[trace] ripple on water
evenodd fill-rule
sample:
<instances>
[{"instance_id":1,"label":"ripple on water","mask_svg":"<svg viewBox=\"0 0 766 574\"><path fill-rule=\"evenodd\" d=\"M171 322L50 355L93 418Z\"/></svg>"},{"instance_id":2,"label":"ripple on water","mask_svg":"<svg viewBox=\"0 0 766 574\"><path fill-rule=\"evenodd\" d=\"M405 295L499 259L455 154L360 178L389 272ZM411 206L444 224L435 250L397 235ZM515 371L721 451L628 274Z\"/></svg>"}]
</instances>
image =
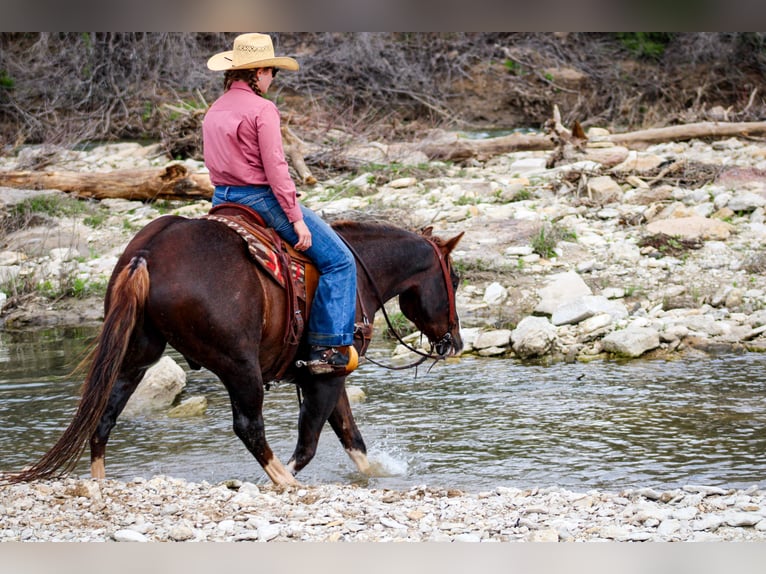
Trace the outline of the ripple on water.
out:
<instances>
[{"instance_id":1,"label":"ripple on water","mask_svg":"<svg viewBox=\"0 0 766 574\"><path fill-rule=\"evenodd\" d=\"M501 485L519 487L556 485L573 489L641 487L672 488L692 483L741 488L761 483L766 472L766 354L745 354L671 361L592 362L587 364L526 365L512 360L465 358L454 364L439 364L429 372L388 371L367 363L350 379L365 392L367 400L352 407L368 447L373 476L363 482L371 487L406 488L421 484L477 490ZM229 478L265 482L266 476L232 431L230 405L225 390L210 373L191 371L184 397L203 393L208 399L207 415L193 419L171 419L162 415L119 420L107 452L107 473L118 479L167 474L190 480L215 482ZM14 345L26 345L23 363L3 363L0 378L0 468L17 468L31 462L55 442L75 408L80 381L67 379L66 355L77 356L85 345L75 346L71 338L48 336L36 342L2 340L5 356L19 356ZM282 461L289 459L297 436L297 403L294 388L284 384L267 393L264 414L267 438ZM358 482L360 476L327 425L314 460L298 476L305 483ZM51 357L59 357L56 369L51 367ZM41 354L37 363L30 348ZM78 470L88 472L84 459Z\"/></svg>"}]
</instances>

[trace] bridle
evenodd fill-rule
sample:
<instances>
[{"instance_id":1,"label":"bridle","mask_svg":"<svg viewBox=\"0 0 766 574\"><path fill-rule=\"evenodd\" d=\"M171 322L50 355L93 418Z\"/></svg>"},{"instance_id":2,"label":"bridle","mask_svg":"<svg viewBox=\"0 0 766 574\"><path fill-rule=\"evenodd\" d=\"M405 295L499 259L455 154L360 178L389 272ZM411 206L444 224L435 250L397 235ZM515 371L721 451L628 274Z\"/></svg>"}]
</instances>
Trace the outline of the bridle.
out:
<instances>
[{"instance_id":1,"label":"bridle","mask_svg":"<svg viewBox=\"0 0 766 574\"><path fill-rule=\"evenodd\" d=\"M387 324L397 341L410 351L422 357L411 364L400 366L391 366L382 364L366 356L366 360L376 365L391 370L402 370L418 366L428 359L434 359L434 363L446 359L446 353L452 348L452 338L451 331L458 326L454 287L452 285L449 263L436 243L427 237L422 237L433 249L440 264L448 297L449 315L447 331L437 342L430 342L431 351L427 353L420 350L405 342L394 327L385 308L385 302L366 264L347 240L338 234L347 246L366 275L379 304ZM363 318L364 323L368 323L369 319L363 305L361 298L357 295ZM447 352L434 354L434 349L447 348Z\"/></svg>"}]
</instances>

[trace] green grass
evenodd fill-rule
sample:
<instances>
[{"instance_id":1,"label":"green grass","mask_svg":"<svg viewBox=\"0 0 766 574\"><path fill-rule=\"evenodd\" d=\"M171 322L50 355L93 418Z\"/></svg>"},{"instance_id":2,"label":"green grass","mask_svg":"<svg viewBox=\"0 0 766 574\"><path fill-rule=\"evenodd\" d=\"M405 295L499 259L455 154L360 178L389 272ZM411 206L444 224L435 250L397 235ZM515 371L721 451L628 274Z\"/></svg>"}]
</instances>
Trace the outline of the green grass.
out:
<instances>
[{"instance_id":1,"label":"green grass","mask_svg":"<svg viewBox=\"0 0 766 574\"><path fill-rule=\"evenodd\" d=\"M47 194L32 197L10 206L5 217L0 220L0 236L22 229L33 224L41 217L82 217L85 224L95 227L103 223L108 213L98 203L80 200L67 196L55 194Z\"/></svg>"},{"instance_id":2,"label":"green grass","mask_svg":"<svg viewBox=\"0 0 766 574\"><path fill-rule=\"evenodd\" d=\"M549 223L545 223L540 228L536 234L531 237L530 245L535 253L546 259L549 259L556 256L555 249L560 241L575 241L577 237L575 232L565 227Z\"/></svg>"}]
</instances>

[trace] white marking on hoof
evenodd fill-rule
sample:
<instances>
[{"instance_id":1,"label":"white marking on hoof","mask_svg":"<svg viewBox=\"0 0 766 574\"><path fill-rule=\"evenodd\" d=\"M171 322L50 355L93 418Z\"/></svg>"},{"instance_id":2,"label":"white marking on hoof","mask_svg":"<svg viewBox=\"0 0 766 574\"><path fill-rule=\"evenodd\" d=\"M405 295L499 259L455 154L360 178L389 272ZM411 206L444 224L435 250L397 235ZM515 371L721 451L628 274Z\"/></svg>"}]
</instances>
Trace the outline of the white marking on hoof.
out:
<instances>
[{"instance_id":1,"label":"white marking on hoof","mask_svg":"<svg viewBox=\"0 0 766 574\"><path fill-rule=\"evenodd\" d=\"M105 466L104 457L99 457L91 460L91 477L97 479L104 479L106 475L105 474Z\"/></svg>"},{"instance_id":2,"label":"white marking on hoof","mask_svg":"<svg viewBox=\"0 0 766 574\"><path fill-rule=\"evenodd\" d=\"M288 469L274 456L263 468L266 473L275 485L289 486L299 485L299 483Z\"/></svg>"},{"instance_id":3,"label":"white marking on hoof","mask_svg":"<svg viewBox=\"0 0 766 574\"><path fill-rule=\"evenodd\" d=\"M352 450L350 449L346 451L348 455L355 464L360 472L370 477L371 471L371 467L368 458L366 454L359 450Z\"/></svg>"}]
</instances>

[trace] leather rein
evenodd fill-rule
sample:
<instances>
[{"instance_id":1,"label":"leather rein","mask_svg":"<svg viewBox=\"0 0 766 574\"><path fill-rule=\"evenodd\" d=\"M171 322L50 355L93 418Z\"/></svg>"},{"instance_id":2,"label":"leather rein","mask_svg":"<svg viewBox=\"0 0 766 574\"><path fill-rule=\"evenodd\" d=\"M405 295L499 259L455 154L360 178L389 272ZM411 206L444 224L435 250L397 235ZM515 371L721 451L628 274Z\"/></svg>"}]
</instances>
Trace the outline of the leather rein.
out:
<instances>
[{"instance_id":1,"label":"leather rein","mask_svg":"<svg viewBox=\"0 0 766 574\"><path fill-rule=\"evenodd\" d=\"M338 234L341 239L347 246L366 275L377 299L389 329L394 335L398 342L410 351L422 357L410 364L399 366L393 366L382 364L368 357L366 359L377 366L391 370L402 370L416 367L429 359L434 359L434 363L447 357L443 354L434 354L430 352L426 353L405 342L394 327L385 307L385 302L367 266L355 250L345 238ZM448 296L449 314L448 330L436 344L429 341L433 352L435 346L444 343L451 344L451 331L457 324L457 315L454 289L452 288L448 262L435 242L426 237L422 238L432 247L440 264ZM358 297L364 323L370 322L360 296Z\"/></svg>"}]
</instances>

